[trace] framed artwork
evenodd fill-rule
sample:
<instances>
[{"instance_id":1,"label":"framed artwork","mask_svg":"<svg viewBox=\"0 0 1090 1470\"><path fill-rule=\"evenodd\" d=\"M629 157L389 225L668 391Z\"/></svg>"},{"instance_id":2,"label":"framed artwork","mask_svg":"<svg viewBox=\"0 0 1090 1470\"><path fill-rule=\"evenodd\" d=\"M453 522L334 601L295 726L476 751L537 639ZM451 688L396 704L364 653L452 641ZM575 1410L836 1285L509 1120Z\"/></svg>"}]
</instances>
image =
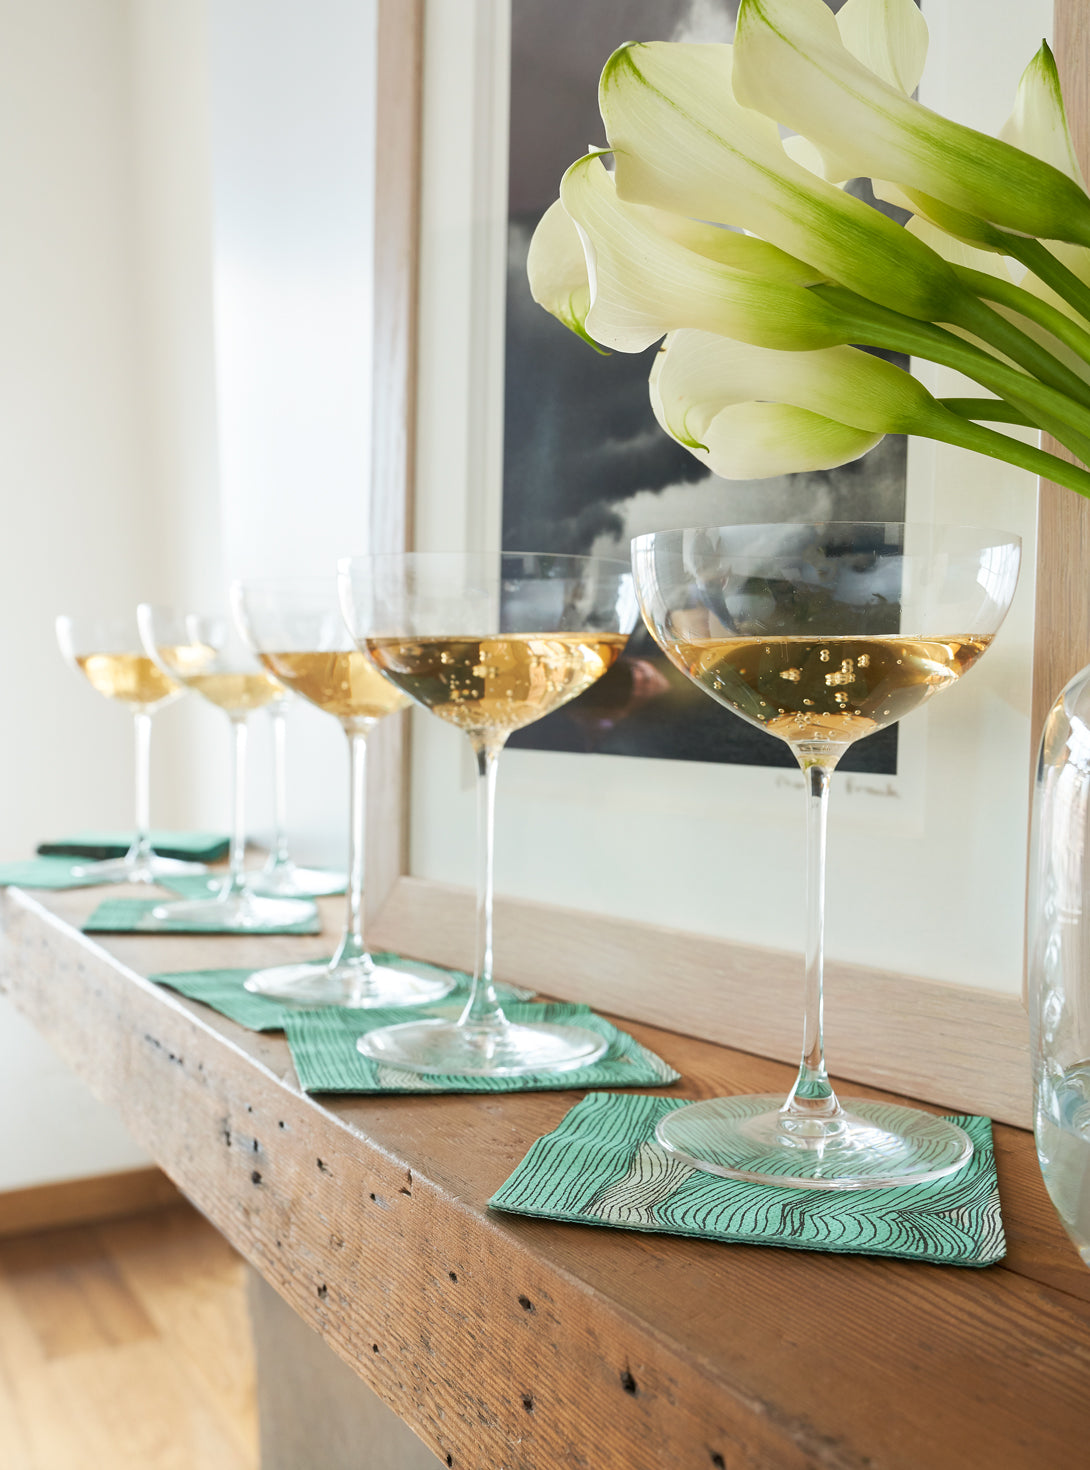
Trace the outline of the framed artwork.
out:
<instances>
[{"instance_id":1,"label":"framed artwork","mask_svg":"<svg viewBox=\"0 0 1090 1470\"><path fill-rule=\"evenodd\" d=\"M914 441L907 449L906 513L1011 526L1028 536L1028 575L1004 650L994 649L995 679L953 716L902 731L897 773L845 773L833 794L832 901L857 929L827 964L831 1065L838 1075L1021 1123L1028 1121L1029 1078L1020 987L1021 910L1031 745L1030 696L1042 708L1090 653L1083 594L1068 607L1090 564L1090 524L1075 495L1042 490L1040 540L1034 543L1035 496L1024 480ZM553 993L793 1062L797 1054L799 964L789 926L768 922L775 905L794 912L798 875L778 853L796 848L801 815L794 772L731 763L583 753L583 748L511 751L500 765L497 972ZM513 28L520 0L484 0L412 13L386 0L379 12L406 34L407 71L383 78L386 137L396 124L402 160L389 168L385 187L396 208L380 203L395 290L387 294L376 368L393 363L405 414L376 418L376 549L511 545L504 471L514 450L504 431L505 330L508 239L508 132ZM472 956L472 779L459 747L444 745L439 722L423 719L407 735L391 730L372 761L372 806L384 814L370 840L370 900L379 941L440 962L467 964ZM1087 73L1090 39L1075 0L1057 6L1056 49L1075 83ZM1002 933L1003 983L960 979L982 929ZM749 867L774 896L747 930L750 890L731 892ZM937 44L963 44L975 21L961 13L932 22ZM941 934L937 968L926 951L927 929ZM408 170L417 136L422 138L420 174ZM979 916L958 928L956 907ZM420 253L411 251L418 207ZM885 950L880 929L898 926ZM579 136L571 156L597 139ZM584 6L568 17L577 34ZM1001 848L1001 873L988 869Z\"/></svg>"},{"instance_id":2,"label":"framed artwork","mask_svg":"<svg viewBox=\"0 0 1090 1470\"><path fill-rule=\"evenodd\" d=\"M904 437L888 436L862 460L831 470L748 482L724 482L658 428L649 403L647 381L656 349L599 356L532 302L525 264L532 230L555 198L563 171L592 142L605 143L597 107L597 81L603 59L628 38L716 43L732 39L737 0L697 5L688 0L613 0L601 6L570 6L561 25L555 0L511 0L502 537L504 547L628 558L629 541L636 534L675 526L714 524L721 520L778 521L794 519L902 520L905 512L907 457ZM512 736L512 748L574 751L795 769L794 759L783 742L724 713L675 668L640 626L615 669L572 704ZM895 775L898 732L895 725L853 745L842 761L843 771ZM848 186L875 204L865 180ZM903 211L876 205L903 219Z\"/></svg>"}]
</instances>

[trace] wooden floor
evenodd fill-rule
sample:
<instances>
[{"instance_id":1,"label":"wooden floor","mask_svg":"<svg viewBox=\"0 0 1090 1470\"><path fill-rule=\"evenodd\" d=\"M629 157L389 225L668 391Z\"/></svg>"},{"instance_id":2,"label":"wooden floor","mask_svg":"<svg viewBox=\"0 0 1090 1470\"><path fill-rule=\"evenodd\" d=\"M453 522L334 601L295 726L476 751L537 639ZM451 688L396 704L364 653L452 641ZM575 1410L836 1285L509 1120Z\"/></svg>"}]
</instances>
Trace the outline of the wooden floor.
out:
<instances>
[{"instance_id":1,"label":"wooden floor","mask_svg":"<svg viewBox=\"0 0 1090 1470\"><path fill-rule=\"evenodd\" d=\"M257 1470L258 1456L252 1353L241 1260L210 1225L186 1204L117 1221L59 1229L0 1241L0 1467L13 1470Z\"/></svg>"}]
</instances>

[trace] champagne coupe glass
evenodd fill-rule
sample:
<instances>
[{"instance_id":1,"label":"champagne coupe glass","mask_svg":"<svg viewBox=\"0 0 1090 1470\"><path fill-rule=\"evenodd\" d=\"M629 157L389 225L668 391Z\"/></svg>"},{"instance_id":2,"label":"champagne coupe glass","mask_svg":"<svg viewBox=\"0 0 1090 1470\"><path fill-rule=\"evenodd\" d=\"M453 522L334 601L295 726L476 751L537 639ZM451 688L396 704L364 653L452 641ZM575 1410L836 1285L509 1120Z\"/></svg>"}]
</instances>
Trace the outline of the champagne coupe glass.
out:
<instances>
[{"instance_id":1,"label":"champagne coupe glass","mask_svg":"<svg viewBox=\"0 0 1090 1470\"><path fill-rule=\"evenodd\" d=\"M938 691L952 686L985 653L1006 613L1017 581L1021 541L1007 532L905 523L828 522L687 529L641 536L632 543L635 582L645 622L671 661L711 696L750 723L786 741L806 779L807 837L805 1004L802 1059L797 1079L786 1101L772 1096L718 1098L679 1109L657 1127L659 1144L698 1169L733 1178L802 1188L857 1189L917 1184L955 1172L969 1160L973 1145L962 1129L916 1109L853 1099L841 1107L826 1074L821 1026L826 812L830 774L851 742L902 718Z\"/></svg>"},{"instance_id":2,"label":"champagne coupe glass","mask_svg":"<svg viewBox=\"0 0 1090 1470\"><path fill-rule=\"evenodd\" d=\"M85 677L99 694L127 705L133 714L135 734L135 839L123 857L74 867L74 876L103 882L156 883L159 879L206 872L203 864L164 858L153 851L149 835L149 771L152 715L182 696L184 688L165 674L142 649L134 617L74 617L61 615L55 620L59 647L67 662Z\"/></svg>"},{"instance_id":3,"label":"champagne coupe glass","mask_svg":"<svg viewBox=\"0 0 1090 1470\"><path fill-rule=\"evenodd\" d=\"M508 1022L496 998L492 973L493 822L497 757L508 735L573 699L607 671L621 653L638 615L628 566L598 558L528 554L410 553L349 559L340 563L342 605L350 630L387 677L417 703L466 734L476 755L478 774L478 864L476 961L472 993L459 1019L412 1021L371 1031L356 1043L365 1056L416 1073L498 1076L553 1072L589 1065L606 1050L601 1036L577 1025Z\"/></svg>"},{"instance_id":4,"label":"champagne coupe glass","mask_svg":"<svg viewBox=\"0 0 1090 1470\"><path fill-rule=\"evenodd\" d=\"M306 921L316 912L312 901L260 897L250 891L245 874L245 763L248 715L280 697L282 686L257 664L227 617L207 616L141 604L136 615L144 648L162 670L225 712L231 723L233 752L233 823L228 874L215 898L166 903L152 910L152 920L171 919L243 932L256 928L285 926Z\"/></svg>"},{"instance_id":5,"label":"champagne coupe glass","mask_svg":"<svg viewBox=\"0 0 1090 1470\"><path fill-rule=\"evenodd\" d=\"M293 700L291 692L285 688L266 708L272 730L274 775L274 835L271 850L263 868L249 879L249 885L254 892L273 897L314 897L340 892L344 886L343 875L297 865L291 855L287 833L287 716Z\"/></svg>"},{"instance_id":6,"label":"champagne coupe glass","mask_svg":"<svg viewBox=\"0 0 1090 1470\"><path fill-rule=\"evenodd\" d=\"M336 577L266 579L233 583L231 591L232 606L239 629L266 669L284 686L340 721L348 740L350 764L349 876L346 925L339 947L329 963L284 965L258 971L245 982L249 990L299 1004L362 1007L414 1005L440 999L454 987L454 978L437 969L399 960L397 965L377 965L367 950L363 934L365 763L367 737L380 719L406 708L410 702L356 646L341 615Z\"/></svg>"}]
</instances>

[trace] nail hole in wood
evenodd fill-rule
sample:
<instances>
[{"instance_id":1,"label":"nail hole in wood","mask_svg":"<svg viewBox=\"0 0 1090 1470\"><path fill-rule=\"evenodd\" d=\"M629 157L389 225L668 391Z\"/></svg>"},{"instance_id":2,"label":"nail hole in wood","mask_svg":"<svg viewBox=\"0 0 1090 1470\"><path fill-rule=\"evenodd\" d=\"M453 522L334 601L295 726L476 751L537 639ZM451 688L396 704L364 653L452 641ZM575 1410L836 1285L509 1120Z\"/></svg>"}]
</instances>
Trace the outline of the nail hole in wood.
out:
<instances>
[{"instance_id":1,"label":"nail hole in wood","mask_svg":"<svg viewBox=\"0 0 1090 1470\"><path fill-rule=\"evenodd\" d=\"M316 1163L319 1171L328 1174L332 1171L329 1168L321 1158L317 1158Z\"/></svg>"},{"instance_id":2,"label":"nail hole in wood","mask_svg":"<svg viewBox=\"0 0 1090 1470\"><path fill-rule=\"evenodd\" d=\"M711 1459L712 1463L716 1468L716 1470L725 1470L725 1463L723 1455L718 1452L711 1452Z\"/></svg>"},{"instance_id":3,"label":"nail hole in wood","mask_svg":"<svg viewBox=\"0 0 1090 1470\"><path fill-rule=\"evenodd\" d=\"M328 1287L324 1282L317 1287L317 1295L319 1299L324 1300L328 1297Z\"/></svg>"},{"instance_id":4,"label":"nail hole in wood","mask_svg":"<svg viewBox=\"0 0 1090 1470\"><path fill-rule=\"evenodd\" d=\"M284 1121L280 1120L278 1124L279 1129L284 1130L286 1129L286 1125Z\"/></svg>"},{"instance_id":5,"label":"nail hole in wood","mask_svg":"<svg viewBox=\"0 0 1090 1470\"><path fill-rule=\"evenodd\" d=\"M532 1302L526 1295L520 1295L518 1299L520 1305L526 1312L534 1312L534 1307Z\"/></svg>"},{"instance_id":6,"label":"nail hole in wood","mask_svg":"<svg viewBox=\"0 0 1090 1470\"><path fill-rule=\"evenodd\" d=\"M534 1401L532 1395L524 1395L522 1399L523 1408L528 1412L533 1412L534 1408Z\"/></svg>"},{"instance_id":7,"label":"nail hole in wood","mask_svg":"<svg viewBox=\"0 0 1090 1470\"><path fill-rule=\"evenodd\" d=\"M379 1345L376 1343L372 1345L372 1350L374 1354L378 1354L380 1350Z\"/></svg>"},{"instance_id":8,"label":"nail hole in wood","mask_svg":"<svg viewBox=\"0 0 1090 1470\"><path fill-rule=\"evenodd\" d=\"M262 1182L262 1174L258 1171L254 1170L251 1175L251 1180L254 1185L260 1185Z\"/></svg>"},{"instance_id":9,"label":"nail hole in wood","mask_svg":"<svg viewBox=\"0 0 1090 1470\"><path fill-rule=\"evenodd\" d=\"M448 1272L449 1278L452 1282L456 1283L458 1279L456 1272L452 1270Z\"/></svg>"},{"instance_id":10,"label":"nail hole in wood","mask_svg":"<svg viewBox=\"0 0 1090 1470\"><path fill-rule=\"evenodd\" d=\"M453 1466L453 1459L452 1455L448 1453L446 1457L445 1464L449 1467Z\"/></svg>"},{"instance_id":11,"label":"nail hole in wood","mask_svg":"<svg viewBox=\"0 0 1090 1470\"><path fill-rule=\"evenodd\" d=\"M625 1392L632 1395L636 1394L638 1390L636 1381L630 1371L626 1369L621 1373L620 1377L621 1385Z\"/></svg>"},{"instance_id":12,"label":"nail hole in wood","mask_svg":"<svg viewBox=\"0 0 1090 1470\"><path fill-rule=\"evenodd\" d=\"M260 1147L259 1142L256 1138L253 1140L252 1147L254 1152L258 1152Z\"/></svg>"}]
</instances>

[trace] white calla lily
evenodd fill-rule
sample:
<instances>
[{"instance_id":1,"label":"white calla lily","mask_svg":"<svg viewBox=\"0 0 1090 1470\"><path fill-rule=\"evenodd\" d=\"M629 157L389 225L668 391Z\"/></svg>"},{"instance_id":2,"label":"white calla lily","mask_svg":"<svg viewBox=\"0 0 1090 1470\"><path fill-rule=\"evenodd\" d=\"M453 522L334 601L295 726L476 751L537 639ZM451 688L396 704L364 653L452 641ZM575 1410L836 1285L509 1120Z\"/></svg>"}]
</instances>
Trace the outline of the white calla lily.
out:
<instances>
[{"instance_id":1,"label":"white calla lily","mask_svg":"<svg viewBox=\"0 0 1090 1470\"><path fill-rule=\"evenodd\" d=\"M949 233L921 215L914 215L905 226L906 230L926 243L952 265L986 273L1004 281L1011 282L1012 278L1006 258L994 251L983 250Z\"/></svg>"},{"instance_id":2,"label":"white calla lily","mask_svg":"<svg viewBox=\"0 0 1090 1470\"><path fill-rule=\"evenodd\" d=\"M652 407L660 426L717 474L728 479L752 479L807 470L828 469L857 459L881 440L884 430L859 429L791 401L791 387L825 370L827 353L783 354L734 342L701 331L680 331L671 335L655 360L649 383ZM779 368L786 367L787 379L779 378ZM829 349L832 353L852 352L846 349ZM793 367L781 362L791 358Z\"/></svg>"},{"instance_id":3,"label":"white calla lily","mask_svg":"<svg viewBox=\"0 0 1090 1470\"><path fill-rule=\"evenodd\" d=\"M819 178L840 184L847 181L849 174L836 166L808 139L799 134L791 134L782 140L782 146L788 158Z\"/></svg>"},{"instance_id":4,"label":"white calla lily","mask_svg":"<svg viewBox=\"0 0 1090 1470\"><path fill-rule=\"evenodd\" d=\"M693 226L705 251L715 248L725 254L770 264L774 279L724 264L723 260L690 248L656 228L657 212L619 200L613 179L597 155L578 160L565 174L561 189L561 205L579 231L585 254L590 304L583 318L583 329L601 345L625 352L641 351L675 328L698 325L740 339L762 341L786 350L808 349L846 341L851 329L847 317L801 286L784 282L784 276L812 273L778 251L722 230L711 239L705 226ZM539 278L548 273L544 264L553 230L540 240L536 267ZM566 238L559 243L566 263L556 265L555 275L566 280L570 265Z\"/></svg>"},{"instance_id":5,"label":"white calla lily","mask_svg":"<svg viewBox=\"0 0 1090 1470\"><path fill-rule=\"evenodd\" d=\"M775 118L852 165L855 172L890 180L912 196L922 195L1006 231L1090 245L1090 198L1068 175L1002 141L963 126L930 111L864 66L844 45L835 18L822 0L741 0L735 41L734 92L740 103Z\"/></svg>"},{"instance_id":6,"label":"white calla lily","mask_svg":"<svg viewBox=\"0 0 1090 1470\"><path fill-rule=\"evenodd\" d=\"M558 199L544 214L532 236L527 257L527 274L533 299L598 351L604 350L588 335L584 324L591 300L588 276L582 241L577 228Z\"/></svg>"},{"instance_id":7,"label":"white calla lily","mask_svg":"<svg viewBox=\"0 0 1090 1470\"><path fill-rule=\"evenodd\" d=\"M787 403L870 433L913 432L935 402L929 393L911 374L873 354L845 346L809 352L782 352L726 339L709 332L689 330L673 333L653 366L652 379L672 434L684 443L700 442L707 423L707 404L752 401Z\"/></svg>"},{"instance_id":8,"label":"white calla lily","mask_svg":"<svg viewBox=\"0 0 1090 1470\"><path fill-rule=\"evenodd\" d=\"M854 461L877 445L883 436L852 428L792 405L752 401L720 407L705 430L706 445L687 445L694 457L724 480L754 480L775 476L831 469Z\"/></svg>"},{"instance_id":9,"label":"white calla lily","mask_svg":"<svg viewBox=\"0 0 1090 1470\"><path fill-rule=\"evenodd\" d=\"M904 94L909 96L917 89L926 61L929 37L926 22L915 0L848 0L836 15L836 23L845 47L864 66Z\"/></svg>"},{"instance_id":10,"label":"white calla lily","mask_svg":"<svg viewBox=\"0 0 1090 1470\"><path fill-rule=\"evenodd\" d=\"M653 43L621 47L603 70L599 93L600 109L614 156L617 192L621 198L694 218L736 225L761 237L862 296L913 317L930 321L955 319L963 294L952 271L943 261L881 214L810 172L786 154L775 123L736 101L732 88L732 47Z\"/></svg>"},{"instance_id":11,"label":"white calla lily","mask_svg":"<svg viewBox=\"0 0 1090 1470\"><path fill-rule=\"evenodd\" d=\"M1058 72L1053 54L1047 43L1043 44L1021 77L1013 111L998 135L1004 141L1035 156L1065 174L1084 190L1085 182L1075 151L1067 119Z\"/></svg>"}]
</instances>

